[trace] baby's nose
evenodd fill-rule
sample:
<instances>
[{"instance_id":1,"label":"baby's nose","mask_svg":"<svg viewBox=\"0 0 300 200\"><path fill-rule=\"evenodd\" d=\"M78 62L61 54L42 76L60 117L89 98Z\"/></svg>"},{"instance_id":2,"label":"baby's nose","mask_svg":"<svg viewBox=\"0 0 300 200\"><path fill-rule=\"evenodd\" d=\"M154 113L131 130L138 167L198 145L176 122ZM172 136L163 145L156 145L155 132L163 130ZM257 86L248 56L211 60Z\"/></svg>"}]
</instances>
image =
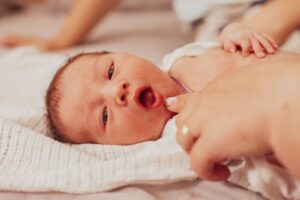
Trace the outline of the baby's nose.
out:
<instances>
[{"instance_id":1,"label":"baby's nose","mask_svg":"<svg viewBox=\"0 0 300 200\"><path fill-rule=\"evenodd\" d=\"M128 87L129 84L126 82L122 82L118 84L116 89L115 100L117 104L122 106L127 105Z\"/></svg>"}]
</instances>

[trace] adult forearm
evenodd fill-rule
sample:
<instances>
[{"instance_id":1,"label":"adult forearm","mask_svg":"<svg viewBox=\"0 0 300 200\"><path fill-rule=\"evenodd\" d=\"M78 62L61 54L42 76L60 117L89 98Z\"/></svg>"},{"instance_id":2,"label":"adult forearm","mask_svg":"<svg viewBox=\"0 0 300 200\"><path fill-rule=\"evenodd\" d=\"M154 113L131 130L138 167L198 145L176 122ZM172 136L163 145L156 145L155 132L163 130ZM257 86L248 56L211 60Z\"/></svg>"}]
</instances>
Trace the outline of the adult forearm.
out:
<instances>
[{"instance_id":1,"label":"adult forearm","mask_svg":"<svg viewBox=\"0 0 300 200\"><path fill-rule=\"evenodd\" d=\"M256 30L266 33L275 39L278 44L282 44L296 27L300 25L300 0L274 0L267 3L256 13L252 15L245 17L242 22Z\"/></svg>"},{"instance_id":2,"label":"adult forearm","mask_svg":"<svg viewBox=\"0 0 300 200\"><path fill-rule=\"evenodd\" d=\"M74 45L80 43L93 27L110 11L118 4L119 0L77 0L74 4L63 26L59 31L57 35L54 37L53 42L57 45L62 47L66 47Z\"/></svg>"}]
</instances>

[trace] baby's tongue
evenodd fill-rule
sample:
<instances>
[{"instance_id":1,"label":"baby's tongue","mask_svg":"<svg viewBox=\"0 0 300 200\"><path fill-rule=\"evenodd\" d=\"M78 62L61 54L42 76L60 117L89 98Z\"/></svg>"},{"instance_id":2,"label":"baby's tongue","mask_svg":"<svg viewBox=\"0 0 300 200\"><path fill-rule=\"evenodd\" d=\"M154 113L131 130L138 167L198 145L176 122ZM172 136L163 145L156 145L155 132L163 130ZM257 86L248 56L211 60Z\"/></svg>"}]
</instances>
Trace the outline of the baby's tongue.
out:
<instances>
[{"instance_id":1,"label":"baby's tongue","mask_svg":"<svg viewBox=\"0 0 300 200\"><path fill-rule=\"evenodd\" d=\"M155 98L152 91L150 90L152 89L146 89L141 95L141 99L140 99L142 103L145 107L151 107L153 104L155 100Z\"/></svg>"}]
</instances>

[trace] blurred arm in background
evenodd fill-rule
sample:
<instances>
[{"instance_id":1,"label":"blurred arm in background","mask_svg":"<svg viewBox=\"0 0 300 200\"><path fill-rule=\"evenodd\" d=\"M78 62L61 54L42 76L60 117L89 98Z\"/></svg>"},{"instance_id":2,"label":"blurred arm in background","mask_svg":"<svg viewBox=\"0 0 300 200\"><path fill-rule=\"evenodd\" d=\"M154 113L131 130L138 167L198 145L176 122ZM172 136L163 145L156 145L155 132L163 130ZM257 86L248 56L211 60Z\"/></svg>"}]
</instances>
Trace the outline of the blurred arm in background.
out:
<instances>
[{"instance_id":1,"label":"blurred arm in background","mask_svg":"<svg viewBox=\"0 0 300 200\"><path fill-rule=\"evenodd\" d=\"M84 39L95 25L101 20L111 11L118 5L119 0L76 0L67 18L62 27L58 32L53 38L48 40L43 38L33 36L11 35L0 37L0 45L15 47L29 45L35 46L40 49L46 51L56 50L61 49L67 48L78 44Z\"/></svg>"}]
</instances>

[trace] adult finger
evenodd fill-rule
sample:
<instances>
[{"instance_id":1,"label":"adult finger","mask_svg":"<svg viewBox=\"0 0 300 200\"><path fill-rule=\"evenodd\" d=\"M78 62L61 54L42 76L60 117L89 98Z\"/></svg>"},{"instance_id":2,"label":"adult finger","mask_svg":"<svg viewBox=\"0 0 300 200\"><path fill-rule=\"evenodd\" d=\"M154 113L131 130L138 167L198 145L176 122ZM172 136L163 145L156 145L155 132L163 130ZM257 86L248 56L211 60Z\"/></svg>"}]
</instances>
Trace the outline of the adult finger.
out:
<instances>
[{"instance_id":1,"label":"adult finger","mask_svg":"<svg viewBox=\"0 0 300 200\"><path fill-rule=\"evenodd\" d=\"M193 146L190 152L190 161L192 169L197 173L199 177L206 180L215 181L225 180L230 176L230 172L227 166L219 163L223 162L226 158L221 158L221 154L216 153L222 151L218 147L214 146L206 141L205 137L207 136L203 135L196 142Z\"/></svg>"},{"instance_id":2,"label":"adult finger","mask_svg":"<svg viewBox=\"0 0 300 200\"><path fill-rule=\"evenodd\" d=\"M165 104L168 110L173 111L171 112L179 113L184 107L186 103L187 96L191 94L189 93L185 94L184 94L173 97L168 97L170 98L165 99Z\"/></svg>"}]
</instances>

